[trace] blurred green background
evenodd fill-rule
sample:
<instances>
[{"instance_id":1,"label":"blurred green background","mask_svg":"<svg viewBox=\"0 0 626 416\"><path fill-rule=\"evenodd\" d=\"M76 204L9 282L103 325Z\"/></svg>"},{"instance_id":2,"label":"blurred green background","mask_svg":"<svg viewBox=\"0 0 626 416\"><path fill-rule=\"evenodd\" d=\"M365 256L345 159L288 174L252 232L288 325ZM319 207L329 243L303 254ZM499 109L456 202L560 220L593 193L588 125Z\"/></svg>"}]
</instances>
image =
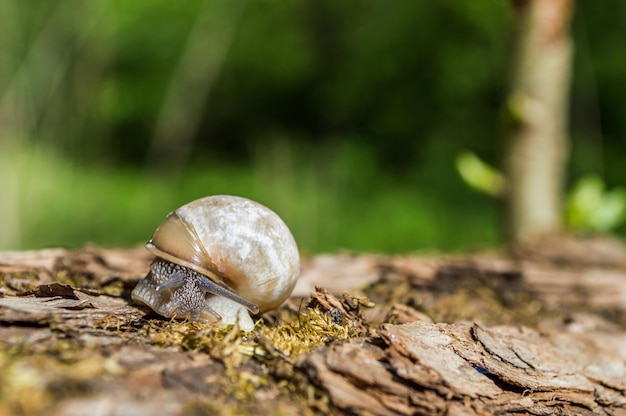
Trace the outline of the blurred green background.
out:
<instances>
[{"instance_id":1,"label":"blurred green background","mask_svg":"<svg viewBox=\"0 0 626 416\"><path fill-rule=\"evenodd\" d=\"M0 6L0 233L0 250L91 244L126 246L144 243L168 212L200 196L223 193L242 195L264 203L284 217L303 250L311 253L341 249L393 252L424 250L463 250L493 246L500 242L500 208L495 200L469 189L453 166L457 155L468 150L497 167L503 147L502 108L511 63L514 16L507 0L426 0L362 1L172 0L94 1L4 0ZM596 173L609 188L626 184L626 116L625 58L626 3L622 0L579 0L572 27L575 48L574 74L571 97L571 139L570 184L588 173Z\"/></svg>"}]
</instances>

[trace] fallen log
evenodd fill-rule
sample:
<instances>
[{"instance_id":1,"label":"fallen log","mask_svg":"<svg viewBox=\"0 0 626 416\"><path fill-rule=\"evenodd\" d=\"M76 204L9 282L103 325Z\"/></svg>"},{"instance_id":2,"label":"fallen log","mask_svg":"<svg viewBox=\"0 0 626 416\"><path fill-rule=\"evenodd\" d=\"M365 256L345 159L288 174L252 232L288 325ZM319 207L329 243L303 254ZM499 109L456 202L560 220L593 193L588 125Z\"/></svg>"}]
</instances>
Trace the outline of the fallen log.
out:
<instances>
[{"instance_id":1,"label":"fallen log","mask_svg":"<svg viewBox=\"0 0 626 416\"><path fill-rule=\"evenodd\" d=\"M544 251L520 253L514 257L495 254L420 257L343 254L304 258L303 273L291 299L276 311L260 316L254 332L165 319L132 303L128 293L146 272L152 258L142 249L106 249L95 247L0 253L0 414L86 414L98 410L105 413L162 414L204 413L369 414L612 414L626 414L626 262L621 261L626 255L611 244L609 261L594 251L594 259L582 259L580 248L570 260L560 251L556 260Z\"/></svg>"}]
</instances>

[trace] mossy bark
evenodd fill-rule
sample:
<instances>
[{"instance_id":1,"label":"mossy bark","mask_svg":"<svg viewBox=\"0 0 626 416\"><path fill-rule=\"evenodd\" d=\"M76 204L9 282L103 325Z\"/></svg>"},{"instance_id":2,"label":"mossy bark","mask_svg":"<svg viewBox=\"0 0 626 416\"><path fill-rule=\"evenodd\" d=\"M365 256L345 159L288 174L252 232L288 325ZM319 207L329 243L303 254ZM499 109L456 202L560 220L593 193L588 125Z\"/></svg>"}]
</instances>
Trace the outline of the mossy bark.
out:
<instances>
[{"instance_id":1,"label":"mossy bark","mask_svg":"<svg viewBox=\"0 0 626 416\"><path fill-rule=\"evenodd\" d=\"M426 257L331 254L303 259L303 273L293 296L277 310L262 315L251 332L162 318L132 303L130 291L147 270L151 259L145 250L114 250L92 247L76 250L53 249L33 252L0 253L0 414L45 415L87 414L97 408L118 414L420 414L620 414L626 407L626 249L615 241L598 238L554 241L520 251L514 259L496 253L452 257Z\"/></svg>"}]
</instances>

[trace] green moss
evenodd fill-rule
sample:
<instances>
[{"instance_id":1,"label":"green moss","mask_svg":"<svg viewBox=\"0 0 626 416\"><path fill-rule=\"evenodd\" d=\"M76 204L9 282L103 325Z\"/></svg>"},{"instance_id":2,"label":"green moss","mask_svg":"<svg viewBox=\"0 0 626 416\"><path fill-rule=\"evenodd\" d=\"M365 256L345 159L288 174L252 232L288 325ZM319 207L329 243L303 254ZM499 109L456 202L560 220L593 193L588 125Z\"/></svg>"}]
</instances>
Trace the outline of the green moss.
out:
<instances>
[{"instance_id":1,"label":"green moss","mask_svg":"<svg viewBox=\"0 0 626 416\"><path fill-rule=\"evenodd\" d=\"M27 362L0 350L0 414L35 414L43 412L52 402L52 397L46 390L43 375L40 370Z\"/></svg>"},{"instance_id":2,"label":"green moss","mask_svg":"<svg viewBox=\"0 0 626 416\"><path fill-rule=\"evenodd\" d=\"M357 324L346 320L343 325L335 324L329 314L317 308L308 308L299 314L291 313L288 318L274 325L269 325L259 319L253 332L244 332L233 326L221 327L184 321L147 321L146 336L158 347L177 347L183 350L206 354L224 365L224 374L212 381L212 389L223 391L230 400L220 404L190 403L188 411L192 414L199 409L205 412L211 409L219 409L219 414L258 414L258 394L274 398L271 409L272 414L293 414L292 406L297 406L301 414L312 414L316 411L327 413L331 411L325 394L311 385L304 375L294 371L294 362L298 356L335 340L358 337Z\"/></svg>"},{"instance_id":3,"label":"green moss","mask_svg":"<svg viewBox=\"0 0 626 416\"><path fill-rule=\"evenodd\" d=\"M94 378L108 372L105 357L98 355L90 355L83 353L83 358L65 362L53 354L43 354L21 349L17 352L6 351L0 350L0 414L28 415L45 414L57 402L67 397L74 397L90 393L92 389L91 383ZM73 350L78 351L79 347L75 345Z\"/></svg>"},{"instance_id":4,"label":"green moss","mask_svg":"<svg viewBox=\"0 0 626 416\"><path fill-rule=\"evenodd\" d=\"M268 349L272 346L275 352L291 357L296 356L328 343L335 340L353 338L358 336L358 332L354 322L348 321L343 325L339 325L333 322L331 317L328 313L315 309L308 308L306 312L298 315L296 320L285 322L273 327L264 326L260 328L260 337L269 340L263 344Z\"/></svg>"},{"instance_id":5,"label":"green moss","mask_svg":"<svg viewBox=\"0 0 626 416\"><path fill-rule=\"evenodd\" d=\"M239 355L243 357L293 357L338 339L346 339L358 336L358 331L353 322L346 322L343 326L332 322L330 315L318 309L307 308L305 312L298 314L292 314L291 319L272 326L266 325L262 320L258 321L254 331L246 333L233 326L219 327L209 324L184 321L149 321L147 329L149 339L157 345L163 347L177 346L185 350L209 353L214 358L222 360Z\"/></svg>"}]
</instances>

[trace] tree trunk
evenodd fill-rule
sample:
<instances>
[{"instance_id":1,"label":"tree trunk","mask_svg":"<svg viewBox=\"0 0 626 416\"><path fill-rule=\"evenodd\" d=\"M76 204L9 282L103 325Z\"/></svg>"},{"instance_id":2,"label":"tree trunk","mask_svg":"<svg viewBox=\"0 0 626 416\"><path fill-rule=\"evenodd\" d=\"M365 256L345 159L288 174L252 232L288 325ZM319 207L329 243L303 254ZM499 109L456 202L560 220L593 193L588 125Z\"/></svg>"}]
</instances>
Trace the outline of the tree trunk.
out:
<instances>
[{"instance_id":1,"label":"tree trunk","mask_svg":"<svg viewBox=\"0 0 626 416\"><path fill-rule=\"evenodd\" d=\"M562 207L564 174L568 153L567 120L569 89L571 70L572 46L569 34L569 26L573 4L572 0L512 0L518 16L517 52L510 94L507 101L508 113L511 119L505 165L508 186L507 202L508 238L512 244L523 243L542 235L558 232L562 225Z\"/></svg>"}]
</instances>

